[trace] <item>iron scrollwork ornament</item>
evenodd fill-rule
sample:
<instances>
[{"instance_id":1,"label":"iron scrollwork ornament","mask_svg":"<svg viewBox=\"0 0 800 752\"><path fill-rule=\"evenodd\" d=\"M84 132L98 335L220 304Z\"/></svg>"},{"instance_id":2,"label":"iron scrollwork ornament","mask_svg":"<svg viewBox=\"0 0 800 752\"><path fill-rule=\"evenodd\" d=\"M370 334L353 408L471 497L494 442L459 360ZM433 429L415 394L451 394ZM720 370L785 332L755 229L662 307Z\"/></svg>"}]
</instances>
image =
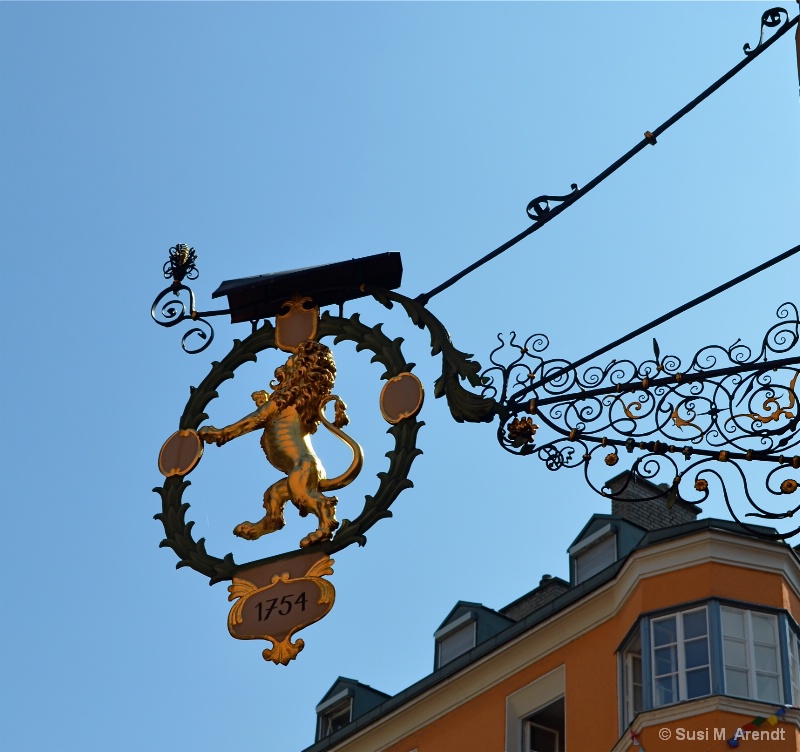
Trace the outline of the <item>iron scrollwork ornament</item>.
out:
<instances>
[{"instance_id":1,"label":"iron scrollwork ornament","mask_svg":"<svg viewBox=\"0 0 800 752\"><path fill-rule=\"evenodd\" d=\"M551 214L558 205L565 205L563 208L577 200L581 196L577 184L574 183L570 186L573 193L559 196L549 195L537 196L528 203L526 210L528 217L536 222L540 222L546 217Z\"/></svg>"},{"instance_id":2,"label":"iron scrollwork ornament","mask_svg":"<svg viewBox=\"0 0 800 752\"><path fill-rule=\"evenodd\" d=\"M466 381L471 386L477 388L483 386L484 380L480 375L481 367L480 363L472 359L473 355L459 350L454 346L444 325L421 302L409 298L396 292L365 286L366 291L385 307L391 309L394 303L398 303L417 327L429 330L431 345L431 355L442 355L442 373L434 385L434 396L438 398L445 397L452 416L458 422L491 422L497 414L506 415L505 408L494 399L485 395L473 392L463 386L462 382Z\"/></svg>"},{"instance_id":3,"label":"iron scrollwork ornament","mask_svg":"<svg viewBox=\"0 0 800 752\"><path fill-rule=\"evenodd\" d=\"M551 470L582 467L589 486L605 497L625 498L625 488L612 489L590 477L595 456L604 460L603 474L620 461L620 453L635 454L630 477L665 481L659 496L700 505L717 486L733 518L747 527L736 510L725 484L737 483L736 499L742 495L754 510L744 516L770 520L791 519L800 509L800 500L792 504L800 466L800 356L796 352L800 338L800 321L796 305L787 302L776 311L779 321L768 330L756 352L738 340L731 347L704 346L685 367L677 356L662 353L658 342L653 339L653 356L638 364L630 360L614 360L605 366L587 366L582 372L565 360L544 358L550 341L540 333L520 342L514 332L508 341L499 335L500 344L490 355L491 366L483 372L483 395L506 407L508 417L498 427L498 442L513 455L536 455ZM771 511L751 493L744 467L751 473L757 467L762 468L766 493L780 501L781 511ZM784 540L800 532L800 527L770 536ZM501 362L498 355L506 349L514 353L508 362Z\"/></svg>"},{"instance_id":4,"label":"iron scrollwork ornament","mask_svg":"<svg viewBox=\"0 0 800 752\"><path fill-rule=\"evenodd\" d=\"M765 43L764 36L766 29L776 29L785 26L789 21L789 14L784 8L777 7L766 10L762 15L761 22L761 30L758 42L753 49L748 42L744 44L743 51L746 56L750 56L758 52Z\"/></svg>"},{"instance_id":5,"label":"iron scrollwork ornament","mask_svg":"<svg viewBox=\"0 0 800 752\"><path fill-rule=\"evenodd\" d=\"M172 279L172 284L157 295L151 307L151 316L156 323L165 327L173 327L188 319L196 324L182 336L181 347L189 354L196 354L202 352L212 343L214 335L213 326L202 316L209 315L198 313L196 308L194 291L183 283L184 279L193 280L200 276L196 265L197 255L195 249L180 243L169 249L169 260L162 266L165 279ZM179 298L182 291L188 295L188 304ZM189 344L192 338L196 338L197 345Z\"/></svg>"},{"instance_id":6,"label":"iron scrollwork ornament","mask_svg":"<svg viewBox=\"0 0 800 752\"><path fill-rule=\"evenodd\" d=\"M772 521L790 519L800 511L800 504L785 503L797 489L800 465L800 356L796 352L800 339L800 319L796 305L787 302L777 310L778 322L767 331L757 352L738 340L729 347L713 345L701 349L686 367L676 355L663 354L657 340L653 339L653 356L640 363L622 359L580 371L564 358L547 359L544 354L551 344L544 334L535 334L520 342L514 332L508 341L498 335L499 345L490 355L491 366L482 371L472 356L455 348L442 324L423 304L392 291L366 289L388 308L398 302L416 325L430 332L432 355L442 355L442 375L436 380L435 397L444 397L457 422L490 422L498 417L498 443L511 454L537 456L548 469L583 468L587 485L606 498L628 500L627 486L640 478L659 483L655 498L664 497L670 507L679 499L698 506L716 491L724 501L733 519L757 535L784 540L800 533L800 528L775 533L747 524L743 516ZM613 488L593 478L589 470L598 466L590 460L602 458L603 477L620 462L621 454L632 455L626 482ZM765 491L785 505L778 512L771 510L752 493L743 467L763 469ZM734 503L742 497L754 511L742 516ZM505 348L515 353L508 363L501 362L498 357ZM733 499L728 489L732 482L737 486Z\"/></svg>"}]
</instances>

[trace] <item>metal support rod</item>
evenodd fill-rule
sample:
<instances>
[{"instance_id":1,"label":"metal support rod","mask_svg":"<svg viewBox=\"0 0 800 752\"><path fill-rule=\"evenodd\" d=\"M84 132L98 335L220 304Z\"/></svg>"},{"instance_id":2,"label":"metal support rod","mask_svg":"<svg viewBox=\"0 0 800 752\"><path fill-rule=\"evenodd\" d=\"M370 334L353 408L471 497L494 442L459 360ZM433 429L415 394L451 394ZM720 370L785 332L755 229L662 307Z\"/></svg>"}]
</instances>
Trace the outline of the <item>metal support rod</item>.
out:
<instances>
[{"instance_id":1,"label":"metal support rod","mask_svg":"<svg viewBox=\"0 0 800 752\"><path fill-rule=\"evenodd\" d=\"M214 316L230 314L233 312L230 308L229 309L208 311L197 311L193 312L191 318L204 318L210 316Z\"/></svg>"},{"instance_id":2,"label":"metal support rod","mask_svg":"<svg viewBox=\"0 0 800 752\"><path fill-rule=\"evenodd\" d=\"M560 369L555 370L544 377L518 391L509 398L508 403L518 403L524 396L537 388L558 378L619 346L688 310L706 301L744 281L800 252L800 244L741 275L721 285L643 326Z\"/></svg>"},{"instance_id":3,"label":"metal support rod","mask_svg":"<svg viewBox=\"0 0 800 752\"><path fill-rule=\"evenodd\" d=\"M800 365L800 356L771 361L738 365L729 367L686 374L677 374L659 378L647 379L647 386L640 382L622 384L562 394L535 400L535 408L553 404L570 403L585 399L611 394L619 394L651 389L672 384L688 384L707 381L717 377L749 372L761 373L795 365ZM508 404L512 411L520 406L514 404Z\"/></svg>"},{"instance_id":4,"label":"metal support rod","mask_svg":"<svg viewBox=\"0 0 800 752\"><path fill-rule=\"evenodd\" d=\"M473 271L506 251L553 219L612 174L648 145L655 145L655 139L742 70L798 23L799 15L789 20L768 40L760 44L743 59L688 104L651 132L646 132L642 140L605 170L581 188L574 187L573 192L563 197L558 197L562 203L541 213L533 224L514 237L430 291L419 296L415 299L424 306L433 297L451 286Z\"/></svg>"},{"instance_id":5,"label":"metal support rod","mask_svg":"<svg viewBox=\"0 0 800 752\"><path fill-rule=\"evenodd\" d=\"M755 461L767 461L782 465L794 466L795 457L778 454L760 453L755 451L747 452L739 452L715 449L711 450L699 448L693 445L676 445L661 441L635 441L579 434L574 440L581 441L627 449L632 452L637 449L657 454L679 454L688 459L693 456L697 456L720 459L720 455L724 455L726 461L734 460Z\"/></svg>"}]
</instances>

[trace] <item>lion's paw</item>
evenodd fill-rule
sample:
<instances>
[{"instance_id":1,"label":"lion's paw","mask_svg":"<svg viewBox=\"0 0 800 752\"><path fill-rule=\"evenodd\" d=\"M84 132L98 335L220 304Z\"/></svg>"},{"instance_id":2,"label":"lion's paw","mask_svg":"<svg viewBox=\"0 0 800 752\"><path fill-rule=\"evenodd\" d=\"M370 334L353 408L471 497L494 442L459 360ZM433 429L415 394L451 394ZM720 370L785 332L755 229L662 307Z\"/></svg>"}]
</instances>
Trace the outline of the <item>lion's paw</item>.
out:
<instances>
[{"instance_id":1,"label":"lion's paw","mask_svg":"<svg viewBox=\"0 0 800 752\"><path fill-rule=\"evenodd\" d=\"M254 525L253 523L247 521L235 526L233 533L237 536L249 540L254 540L262 536L264 532L260 530L258 525Z\"/></svg>"},{"instance_id":2,"label":"lion's paw","mask_svg":"<svg viewBox=\"0 0 800 752\"><path fill-rule=\"evenodd\" d=\"M255 524L248 521L241 523L234 528L234 535L249 540L255 540L266 534L274 532L283 528L285 523L282 516L267 516Z\"/></svg>"},{"instance_id":3,"label":"lion's paw","mask_svg":"<svg viewBox=\"0 0 800 752\"><path fill-rule=\"evenodd\" d=\"M326 532L317 530L304 537L300 542L300 547L305 548L320 543L331 540L332 538L332 532Z\"/></svg>"}]
</instances>

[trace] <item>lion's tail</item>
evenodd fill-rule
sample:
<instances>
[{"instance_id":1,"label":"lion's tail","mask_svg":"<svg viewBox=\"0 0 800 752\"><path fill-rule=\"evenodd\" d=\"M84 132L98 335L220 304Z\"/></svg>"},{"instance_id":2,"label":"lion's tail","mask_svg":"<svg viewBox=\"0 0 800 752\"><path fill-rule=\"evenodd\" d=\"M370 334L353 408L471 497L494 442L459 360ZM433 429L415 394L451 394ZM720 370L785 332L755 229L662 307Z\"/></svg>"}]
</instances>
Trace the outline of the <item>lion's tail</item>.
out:
<instances>
[{"instance_id":1,"label":"lion's tail","mask_svg":"<svg viewBox=\"0 0 800 752\"><path fill-rule=\"evenodd\" d=\"M336 422L346 424L346 417L344 417L344 404L336 395L329 395L321 404L319 410L320 421L325 427L351 448L353 459L348 469L342 474L334 478L320 480L319 485L320 491L334 491L345 487L354 481L363 467L363 451L360 445L337 426L329 421L324 414L325 405L331 401L336 400Z\"/></svg>"}]
</instances>

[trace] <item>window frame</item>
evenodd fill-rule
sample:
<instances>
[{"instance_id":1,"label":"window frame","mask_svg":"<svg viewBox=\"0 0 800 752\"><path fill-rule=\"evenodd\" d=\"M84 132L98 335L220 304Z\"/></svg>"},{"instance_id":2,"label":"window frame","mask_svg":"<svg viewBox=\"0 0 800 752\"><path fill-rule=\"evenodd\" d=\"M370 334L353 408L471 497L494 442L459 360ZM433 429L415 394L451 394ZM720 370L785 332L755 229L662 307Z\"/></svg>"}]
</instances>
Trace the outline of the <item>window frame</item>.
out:
<instances>
[{"instance_id":1,"label":"window frame","mask_svg":"<svg viewBox=\"0 0 800 752\"><path fill-rule=\"evenodd\" d=\"M721 616L727 608L727 611L743 613L744 637L726 635L724 631L724 619L720 619L722 627L720 632L723 658L722 667L722 674L724 693L729 696L742 697L760 702L781 704L785 695L783 675L783 652L781 648L781 626L778 614L765 611L743 608L726 604L722 604L720 608ZM773 633L776 641L768 646L774 649L776 660L777 672L768 671L759 667L756 650L757 646L768 644L756 640L755 630L753 626L753 613L766 617L771 617L774 621ZM728 664L725 657L725 640L733 640L744 643L745 648L744 653L747 665L743 668L738 666L731 666L732 669L746 672L747 680L747 695L734 694L728 690ZM759 697L758 680L759 674L771 676L777 680L778 699Z\"/></svg>"},{"instance_id":2,"label":"window frame","mask_svg":"<svg viewBox=\"0 0 800 752\"><path fill-rule=\"evenodd\" d=\"M566 706L566 665L562 664L556 668L506 696L506 720L505 749L509 752L524 750L526 730L526 722L542 710L560 699L564 697L565 707L564 712L565 718L564 737L560 742L566 749L568 725L566 721L568 710Z\"/></svg>"},{"instance_id":3,"label":"window frame","mask_svg":"<svg viewBox=\"0 0 800 752\"><path fill-rule=\"evenodd\" d=\"M646 670L644 665L647 663L643 647L645 641L642 634L645 628L644 620L640 620L624 641L620 654L620 689L621 713L624 727L628 726L639 713L645 709L648 689L644 680ZM641 707L636 707L635 696L631 689L634 684L632 658L636 657L639 662L639 684L641 688Z\"/></svg>"},{"instance_id":4,"label":"window frame","mask_svg":"<svg viewBox=\"0 0 800 752\"><path fill-rule=\"evenodd\" d=\"M550 752L550 748L533 750L534 731L544 732L544 735L549 736L550 746L554 748L551 752L564 752L566 731L566 697L562 694L521 719L521 745L517 748L524 752ZM557 709L552 706L561 705Z\"/></svg>"},{"instance_id":5,"label":"window frame","mask_svg":"<svg viewBox=\"0 0 800 752\"><path fill-rule=\"evenodd\" d=\"M787 702L791 701L794 706L800 704L800 631L797 625L788 615L785 619L786 643L786 657L788 669L787 673L788 675L785 681L785 689L788 689L789 694Z\"/></svg>"},{"instance_id":6,"label":"window frame","mask_svg":"<svg viewBox=\"0 0 800 752\"><path fill-rule=\"evenodd\" d=\"M771 704L772 700L761 700L756 697L757 691L744 698L728 693L726 685L722 609L727 608L774 617L777 622L777 635L778 681L780 700L778 704L791 702L800 705L800 626L787 610L764 605L724 599L710 598L640 615L618 647L618 704L621 733L628 728L639 713L717 695L721 695ZM706 608L706 633L710 678L710 694L687 698L685 690L685 659L683 683L676 700L660 705L656 705L653 630L653 622L678 615ZM629 656L638 651L641 656L642 686L642 707L637 711L632 695ZM752 659L749 665L756 666ZM747 616L748 623L753 616Z\"/></svg>"},{"instance_id":7,"label":"window frame","mask_svg":"<svg viewBox=\"0 0 800 752\"><path fill-rule=\"evenodd\" d=\"M353 721L354 692L348 687L317 706L316 712L317 716L317 742L331 735ZM335 722L341 719L346 714L347 718L342 725L334 728Z\"/></svg>"},{"instance_id":8,"label":"window frame","mask_svg":"<svg viewBox=\"0 0 800 752\"><path fill-rule=\"evenodd\" d=\"M448 623L438 630L434 635L436 648L435 655L435 669L438 670L472 649L477 645L477 617L474 611L469 611L456 619ZM461 650L450 657L446 661L442 661L442 645L461 633L469 631L470 634L470 642L469 646Z\"/></svg>"},{"instance_id":9,"label":"window frame","mask_svg":"<svg viewBox=\"0 0 800 752\"><path fill-rule=\"evenodd\" d=\"M562 749L560 735L557 730L539 724L532 720L526 719L523 732L524 746L523 748L524 752L538 752L532 749L533 742L531 736L531 732L533 727L553 735L555 742L555 746L556 752L558 752Z\"/></svg>"},{"instance_id":10,"label":"window frame","mask_svg":"<svg viewBox=\"0 0 800 752\"><path fill-rule=\"evenodd\" d=\"M572 582L577 585L582 583L611 566L618 560L619 550L617 525L609 523L576 543L567 550L570 557ZM584 571L581 573L581 561L586 562L586 556L593 552L603 551L603 555L607 558L610 546L611 559L601 558L599 562L595 562L590 566L584 563ZM589 569L588 575L586 571L587 565Z\"/></svg>"},{"instance_id":11,"label":"window frame","mask_svg":"<svg viewBox=\"0 0 800 752\"><path fill-rule=\"evenodd\" d=\"M689 700L693 700L712 695L713 685L711 678L713 662L712 658L710 624L708 606L705 604L697 607L676 611L649 619L650 639L650 675L652 708L664 707ZM688 697L687 673L707 669L709 692ZM666 648L675 645L675 671L657 675L655 668L657 650ZM696 643L704 638L706 645L707 663L699 666L687 667L686 647L687 643ZM658 692L657 679L668 676L676 676L676 698L668 702L657 702ZM705 634L686 638L684 621L687 615L703 612L705 619ZM658 623L675 619L675 641L661 645L655 645L655 630Z\"/></svg>"}]
</instances>

